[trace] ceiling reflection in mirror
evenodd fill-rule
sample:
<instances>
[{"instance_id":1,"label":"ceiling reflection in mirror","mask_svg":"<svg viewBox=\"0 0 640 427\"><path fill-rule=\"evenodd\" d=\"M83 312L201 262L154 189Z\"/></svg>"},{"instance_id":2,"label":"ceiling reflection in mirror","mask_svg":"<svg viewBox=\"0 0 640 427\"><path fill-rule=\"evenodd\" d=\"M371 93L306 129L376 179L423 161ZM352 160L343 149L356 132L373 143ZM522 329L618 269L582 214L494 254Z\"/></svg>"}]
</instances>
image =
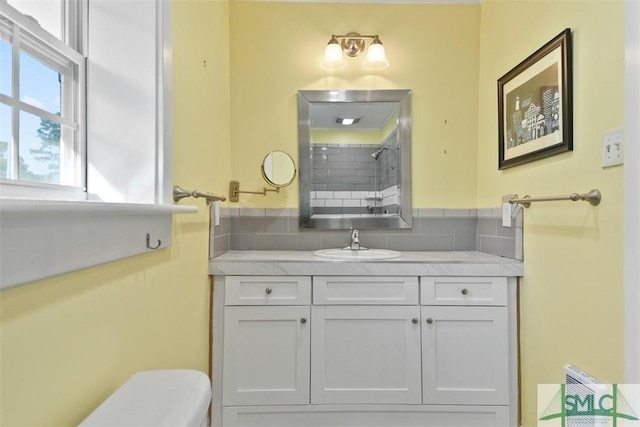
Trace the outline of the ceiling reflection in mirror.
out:
<instances>
[{"instance_id":1,"label":"ceiling reflection in mirror","mask_svg":"<svg viewBox=\"0 0 640 427\"><path fill-rule=\"evenodd\" d=\"M411 228L411 174L410 167L411 137L410 90L347 90L343 91L299 91L298 98L300 190L300 227L329 229L368 228Z\"/></svg>"}]
</instances>

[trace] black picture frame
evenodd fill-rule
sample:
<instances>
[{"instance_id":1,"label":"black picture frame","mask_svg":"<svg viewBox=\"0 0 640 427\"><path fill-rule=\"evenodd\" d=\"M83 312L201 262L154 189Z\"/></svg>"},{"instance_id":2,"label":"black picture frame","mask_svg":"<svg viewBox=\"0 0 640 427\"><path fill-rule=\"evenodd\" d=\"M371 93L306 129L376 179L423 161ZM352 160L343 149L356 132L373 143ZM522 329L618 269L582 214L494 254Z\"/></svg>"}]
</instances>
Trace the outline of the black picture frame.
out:
<instances>
[{"instance_id":1,"label":"black picture frame","mask_svg":"<svg viewBox=\"0 0 640 427\"><path fill-rule=\"evenodd\" d=\"M567 28L503 76L498 81L498 91L499 169L501 170L564 152L573 150L572 52L571 29Z\"/></svg>"}]
</instances>

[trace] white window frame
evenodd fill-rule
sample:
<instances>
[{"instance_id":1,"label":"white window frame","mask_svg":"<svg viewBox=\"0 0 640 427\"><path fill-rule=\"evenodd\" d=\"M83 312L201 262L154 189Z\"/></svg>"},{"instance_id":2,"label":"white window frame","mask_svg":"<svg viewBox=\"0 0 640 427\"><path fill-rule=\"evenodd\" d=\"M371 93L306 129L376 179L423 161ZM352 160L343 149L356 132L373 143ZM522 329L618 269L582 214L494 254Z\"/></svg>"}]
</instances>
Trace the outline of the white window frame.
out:
<instances>
[{"instance_id":1,"label":"white window frame","mask_svg":"<svg viewBox=\"0 0 640 427\"><path fill-rule=\"evenodd\" d=\"M145 137L145 146L151 150L145 159L148 167L137 169L133 166L119 169L105 168L99 171L108 181L113 173L115 183L122 173L131 174L131 182L144 169L146 186L151 186L143 203L134 197L96 200L92 193L97 194L103 189L94 186L88 173L87 190L88 200L46 200L46 192L28 196L0 194L0 289L9 288L119 259L168 247L172 242L173 213L197 213L197 206L177 206L172 202L172 106L171 83L172 73L171 30L171 0L156 0L152 1L133 2L139 9L126 9L142 19L147 19L151 13L156 19L153 39L155 55L153 67L155 71L153 90L153 134ZM88 0L88 15L99 14L101 7L128 7L128 2L105 0ZM117 135L100 142L123 156L132 144ZM91 58L91 35L79 41L87 48L87 82L92 78ZM87 137L88 170L92 161L91 154L97 141ZM88 136L95 121L102 119L98 113L93 117L87 114ZM88 83L87 103L101 102L92 100L91 83ZM122 48L131 50L127 39L121 39ZM154 9L148 11L140 10L141 5ZM101 31L97 24L92 31ZM7 4L0 0L0 6Z\"/></svg>"},{"instance_id":2,"label":"white window frame","mask_svg":"<svg viewBox=\"0 0 640 427\"><path fill-rule=\"evenodd\" d=\"M19 114L24 112L59 123L63 134L61 141L60 164L61 184L50 184L18 180L18 153L14 146L12 151L12 179L0 181L0 191L3 197L34 197L32 198L79 200L86 199L86 171L85 167L86 151L85 137L86 73L85 59L80 51L81 47L78 41L79 28L86 27L85 22L80 16L81 2L70 1L69 15L63 19L64 37L70 40L68 44L47 32L34 21L7 4L6 0L0 0L0 6L3 15L10 21L9 28L0 23L0 31L9 35L13 47L12 76L12 96L0 94L1 101L12 109L12 134L19 139ZM60 116L27 103L20 100L19 86L20 72L20 51L28 54L38 61L62 73L64 81L61 85L62 92ZM77 20L78 25L71 25L71 20ZM63 135L72 132L76 135Z\"/></svg>"}]
</instances>

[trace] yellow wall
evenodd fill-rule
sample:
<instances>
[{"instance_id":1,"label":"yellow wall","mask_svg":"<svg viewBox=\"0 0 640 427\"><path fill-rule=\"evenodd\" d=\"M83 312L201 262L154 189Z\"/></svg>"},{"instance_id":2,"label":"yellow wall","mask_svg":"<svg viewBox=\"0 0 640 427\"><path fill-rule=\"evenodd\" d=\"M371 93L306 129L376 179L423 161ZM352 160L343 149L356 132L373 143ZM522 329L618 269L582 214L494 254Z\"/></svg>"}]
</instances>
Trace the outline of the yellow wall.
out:
<instances>
[{"instance_id":1,"label":"yellow wall","mask_svg":"<svg viewBox=\"0 0 640 427\"><path fill-rule=\"evenodd\" d=\"M278 149L288 151L297 160L297 91L328 89L412 89L413 137L413 206L418 207L467 207L475 205L476 181L478 39L480 20L480 5L337 4L252 2L232 0L230 4L231 94L232 179L241 181L241 189L256 190L264 185L258 168L267 151ZM330 35L350 32L379 33L391 65L386 71L368 72L361 67L365 55L347 59L348 65L344 70L328 72L319 66ZM278 194L265 196L242 194L236 207L298 208L298 180Z\"/></svg>"},{"instance_id":2,"label":"yellow wall","mask_svg":"<svg viewBox=\"0 0 640 427\"><path fill-rule=\"evenodd\" d=\"M478 198L480 207L497 206L503 194L515 193L537 195L565 194L599 188L604 199L597 208L585 203L536 204L524 212L524 276L521 289L522 391L525 426L536 426L536 384L541 383L558 383L563 381L563 365L571 362L607 382L623 382L623 290L622 167L600 169L600 141L603 132L623 125L624 40L623 35L623 1L501 1L483 0L480 57L478 164ZM496 80L566 27L573 29L574 65L574 151L502 171L497 170L497 111Z\"/></svg>"},{"instance_id":3,"label":"yellow wall","mask_svg":"<svg viewBox=\"0 0 640 427\"><path fill-rule=\"evenodd\" d=\"M584 203L536 205L525 213L525 272L521 292L523 394L525 426L536 426L535 384L562 381L562 365L572 362L607 381L622 381L622 168L599 168L600 135L605 130L622 126L623 66L622 1L576 1L486 0L480 5L422 5L293 4L204 0L174 0L174 81L175 113L174 182L189 188L211 188L224 193L230 179L240 180L242 189L255 190L264 186L258 167L268 150L283 149L297 158L297 89L409 88L413 90L413 185L415 207L495 207L504 193L556 194L600 188L604 202L595 209ZM176 216L172 248L62 276L0 293L0 425L74 425L134 371L153 368L186 367L206 370L208 353L208 281L207 274L208 216L201 201L184 201L201 207L200 214ZM497 171L496 79L566 27L574 28L574 151L503 171ZM380 33L392 67L370 75L361 68L362 58L350 59L346 70L328 73L318 66L329 34L352 31ZM263 196L241 195L239 206L297 207L297 182L280 193Z\"/></svg>"},{"instance_id":4,"label":"yellow wall","mask_svg":"<svg viewBox=\"0 0 640 427\"><path fill-rule=\"evenodd\" d=\"M173 246L168 249L135 257L9 290L0 293L0 426L49 426L76 425L96 406L135 371L160 368L191 368L208 371L208 327L209 305L208 252L208 213L202 201L185 201L200 206L199 214L175 216ZM224 1L181 1L174 1L174 89L175 105L174 181L188 188L226 188L229 177L228 3Z\"/></svg>"},{"instance_id":5,"label":"yellow wall","mask_svg":"<svg viewBox=\"0 0 640 427\"><path fill-rule=\"evenodd\" d=\"M174 82L173 92L174 100L174 181L189 189L196 188L222 195L227 194L231 172L230 158L231 154L230 118L229 107L231 94L229 84L229 0L173 0ZM196 202L204 210L204 203Z\"/></svg>"}]
</instances>

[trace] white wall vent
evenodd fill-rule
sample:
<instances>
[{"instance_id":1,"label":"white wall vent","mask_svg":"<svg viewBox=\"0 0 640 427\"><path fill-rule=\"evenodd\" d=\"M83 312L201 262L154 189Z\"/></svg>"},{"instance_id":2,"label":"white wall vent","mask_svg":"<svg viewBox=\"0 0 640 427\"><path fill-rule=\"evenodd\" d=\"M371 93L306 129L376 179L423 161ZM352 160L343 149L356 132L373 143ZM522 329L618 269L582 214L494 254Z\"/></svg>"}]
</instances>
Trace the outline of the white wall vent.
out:
<instances>
[{"instance_id":1,"label":"white wall vent","mask_svg":"<svg viewBox=\"0 0 640 427\"><path fill-rule=\"evenodd\" d=\"M601 397L609 393L608 386L591 375L573 365L565 365L566 385L565 396L578 396L577 400L570 400L571 403L575 403L579 399L580 405L588 405L588 402L592 402L597 405ZM579 415L567 416L566 421L566 427L604 427L609 426L609 417L589 414ZM592 409L583 406L578 409L578 413Z\"/></svg>"}]
</instances>

